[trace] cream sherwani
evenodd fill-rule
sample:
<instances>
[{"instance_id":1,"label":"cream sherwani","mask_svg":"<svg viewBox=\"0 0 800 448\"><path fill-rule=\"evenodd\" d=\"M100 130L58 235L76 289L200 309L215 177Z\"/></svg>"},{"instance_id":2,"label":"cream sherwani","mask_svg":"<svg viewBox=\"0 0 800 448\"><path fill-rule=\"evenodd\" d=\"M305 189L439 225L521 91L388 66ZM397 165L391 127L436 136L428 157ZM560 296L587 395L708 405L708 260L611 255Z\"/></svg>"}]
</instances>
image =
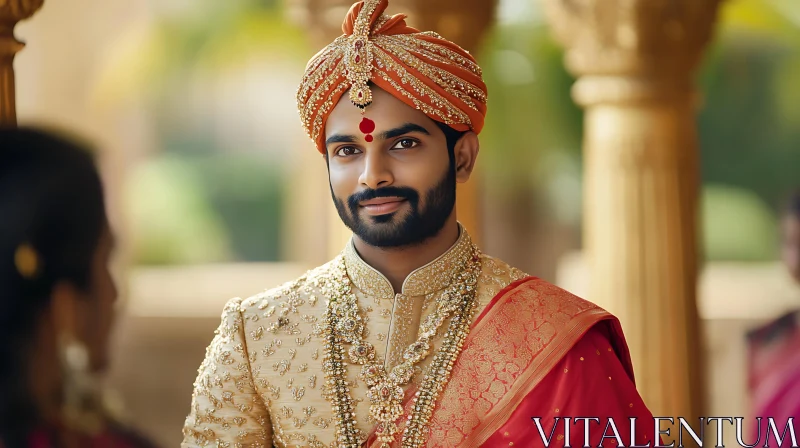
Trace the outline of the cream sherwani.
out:
<instances>
[{"instance_id":1,"label":"cream sherwani","mask_svg":"<svg viewBox=\"0 0 800 448\"><path fill-rule=\"evenodd\" d=\"M287 284L244 300L237 298L229 301L224 310L221 324L208 349L195 383L191 411L185 422L183 447L325 447L336 447L335 413L326 397L326 380L322 366L324 342L320 332L326 309L325 287L333 274L335 260ZM362 311L366 317L366 340L375 346L378 357L390 368L400 362L403 350L417 339L420 322L435 309L437 299L456 277L473 244L467 232L461 227L459 239L448 251L435 260L411 273L404 282L401 293L395 294L388 280L360 258L351 241L341 254ZM483 255L477 295L477 315L497 293L513 281L526 277L524 273L496 259ZM357 426L366 435L375 425L368 421L369 405L366 386L357 379L360 366L348 364L348 378L356 405ZM420 381L432 355L419 364L420 370L407 388ZM441 333L434 342L437 350L442 340Z\"/></svg>"}]
</instances>

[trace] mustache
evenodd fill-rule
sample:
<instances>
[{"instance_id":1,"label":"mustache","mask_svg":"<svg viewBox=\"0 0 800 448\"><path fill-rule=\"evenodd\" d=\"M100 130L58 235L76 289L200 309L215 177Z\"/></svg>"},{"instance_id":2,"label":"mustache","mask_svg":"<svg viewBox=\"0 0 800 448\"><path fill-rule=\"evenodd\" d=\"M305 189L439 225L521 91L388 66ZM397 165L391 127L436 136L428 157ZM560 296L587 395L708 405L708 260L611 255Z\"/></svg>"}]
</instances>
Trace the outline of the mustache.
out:
<instances>
[{"instance_id":1,"label":"mustache","mask_svg":"<svg viewBox=\"0 0 800 448\"><path fill-rule=\"evenodd\" d=\"M348 205L352 211L357 210L360 203L364 201L370 200L382 197L398 197L407 200L413 205L417 204L419 200L419 193L414 189L407 187L393 187L384 187L377 189L369 189L361 191L352 195L348 199Z\"/></svg>"}]
</instances>

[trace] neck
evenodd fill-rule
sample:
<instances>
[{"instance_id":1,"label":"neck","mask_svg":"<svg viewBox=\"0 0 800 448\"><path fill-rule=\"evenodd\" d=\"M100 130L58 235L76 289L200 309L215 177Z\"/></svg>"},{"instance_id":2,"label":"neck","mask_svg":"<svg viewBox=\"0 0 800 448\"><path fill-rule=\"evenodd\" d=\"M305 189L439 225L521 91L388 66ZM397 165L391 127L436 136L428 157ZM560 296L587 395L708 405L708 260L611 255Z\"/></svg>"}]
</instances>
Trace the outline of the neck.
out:
<instances>
[{"instance_id":1,"label":"neck","mask_svg":"<svg viewBox=\"0 0 800 448\"><path fill-rule=\"evenodd\" d=\"M61 394L61 371L58 359L58 352L54 335L50 328L46 325L39 325L40 329L34 342L36 349L28 351L30 354L26 364L28 375L27 387L31 401L40 420L48 423L60 420Z\"/></svg>"},{"instance_id":2,"label":"neck","mask_svg":"<svg viewBox=\"0 0 800 448\"><path fill-rule=\"evenodd\" d=\"M371 246L356 236L354 240L354 245L358 253L365 262L380 272L388 279L396 293L401 293L403 283L410 273L434 260L443 254L455 244L459 236L459 228L454 212L441 231L435 236L419 244L411 246L395 248L383 248Z\"/></svg>"}]
</instances>

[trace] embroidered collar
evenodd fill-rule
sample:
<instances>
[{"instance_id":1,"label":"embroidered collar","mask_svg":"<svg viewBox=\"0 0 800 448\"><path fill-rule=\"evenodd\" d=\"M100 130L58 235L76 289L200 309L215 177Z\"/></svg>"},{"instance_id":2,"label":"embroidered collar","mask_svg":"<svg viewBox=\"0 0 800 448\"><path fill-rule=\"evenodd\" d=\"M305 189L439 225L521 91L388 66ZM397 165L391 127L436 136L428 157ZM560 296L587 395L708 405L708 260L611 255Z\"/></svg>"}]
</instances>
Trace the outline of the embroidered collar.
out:
<instances>
[{"instance_id":1,"label":"embroidered collar","mask_svg":"<svg viewBox=\"0 0 800 448\"><path fill-rule=\"evenodd\" d=\"M402 294L409 296L423 296L443 289L451 283L465 266L472 252L472 241L466 230L459 223L459 238L450 249L431 262L412 271L404 281L402 287ZM344 251L344 256L348 275L356 287L368 295L380 299L389 299L394 297L394 291L389 281L384 275L364 261L357 252L352 237Z\"/></svg>"}]
</instances>

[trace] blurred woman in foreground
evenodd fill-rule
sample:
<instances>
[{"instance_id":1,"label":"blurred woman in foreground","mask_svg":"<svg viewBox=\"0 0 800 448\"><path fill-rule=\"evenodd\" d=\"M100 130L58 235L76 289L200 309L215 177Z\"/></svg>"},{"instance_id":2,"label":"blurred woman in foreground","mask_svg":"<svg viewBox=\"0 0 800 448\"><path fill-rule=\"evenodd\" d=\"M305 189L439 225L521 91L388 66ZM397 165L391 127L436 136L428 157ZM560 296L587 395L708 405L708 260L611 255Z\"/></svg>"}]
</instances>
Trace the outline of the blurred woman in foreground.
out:
<instances>
[{"instance_id":1,"label":"blurred woman in foreground","mask_svg":"<svg viewBox=\"0 0 800 448\"><path fill-rule=\"evenodd\" d=\"M0 130L0 448L147 447L152 445L115 425L103 412L97 380L108 364L108 343L117 292L108 268L114 242L107 220L100 177L89 152L76 144L42 132L22 129Z\"/></svg>"}]
</instances>

